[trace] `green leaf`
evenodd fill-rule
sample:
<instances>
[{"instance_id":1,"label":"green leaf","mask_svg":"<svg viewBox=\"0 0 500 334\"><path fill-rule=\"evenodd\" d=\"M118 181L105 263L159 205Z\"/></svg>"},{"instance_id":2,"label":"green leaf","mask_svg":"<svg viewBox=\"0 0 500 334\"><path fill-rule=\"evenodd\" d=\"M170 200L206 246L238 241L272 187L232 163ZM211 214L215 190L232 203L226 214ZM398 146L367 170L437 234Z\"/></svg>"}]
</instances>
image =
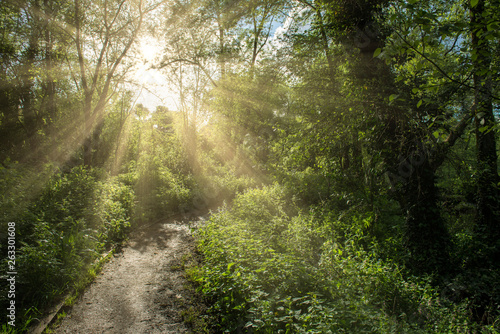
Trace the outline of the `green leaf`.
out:
<instances>
[{"instance_id":1,"label":"green leaf","mask_svg":"<svg viewBox=\"0 0 500 334\"><path fill-rule=\"evenodd\" d=\"M389 96L389 102L391 102L397 98L399 96L397 94L393 94Z\"/></svg>"},{"instance_id":2,"label":"green leaf","mask_svg":"<svg viewBox=\"0 0 500 334\"><path fill-rule=\"evenodd\" d=\"M479 0L471 0L471 4L470 2L471 6L471 8L473 8L478 4Z\"/></svg>"},{"instance_id":3,"label":"green leaf","mask_svg":"<svg viewBox=\"0 0 500 334\"><path fill-rule=\"evenodd\" d=\"M377 48L374 53L373 56L374 57L375 57L379 56L382 51L382 50L381 48Z\"/></svg>"},{"instance_id":4,"label":"green leaf","mask_svg":"<svg viewBox=\"0 0 500 334\"><path fill-rule=\"evenodd\" d=\"M417 94L419 91L419 89L415 88L413 88L412 91L413 94Z\"/></svg>"},{"instance_id":5,"label":"green leaf","mask_svg":"<svg viewBox=\"0 0 500 334\"><path fill-rule=\"evenodd\" d=\"M495 22L493 22L487 25L487 30L490 31L495 31L499 29L499 27L497 23Z\"/></svg>"},{"instance_id":6,"label":"green leaf","mask_svg":"<svg viewBox=\"0 0 500 334\"><path fill-rule=\"evenodd\" d=\"M418 100L420 101L417 103L417 108L418 108L422 105L423 101L422 100Z\"/></svg>"},{"instance_id":7,"label":"green leaf","mask_svg":"<svg viewBox=\"0 0 500 334\"><path fill-rule=\"evenodd\" d=\"M477 53L473 53L471 57L472 62L473 61L476 61L478 57Z\"/></svg>"}]
</instances>

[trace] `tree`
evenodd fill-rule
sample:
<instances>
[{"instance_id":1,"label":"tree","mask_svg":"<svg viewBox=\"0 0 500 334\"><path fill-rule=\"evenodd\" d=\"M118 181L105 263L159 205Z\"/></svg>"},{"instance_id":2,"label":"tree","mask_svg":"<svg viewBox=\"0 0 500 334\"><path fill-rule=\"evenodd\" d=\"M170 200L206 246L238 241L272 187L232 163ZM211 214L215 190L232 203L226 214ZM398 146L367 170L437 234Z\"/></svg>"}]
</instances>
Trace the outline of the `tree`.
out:
<instances>
[{"instance_id":1,"label":"tree","mask_svg":"<svg viewBox=\"0 0 500 334\"><path fill-rule=\"evenodd\" d=\"M243 4L247 7L246 12L243 16L243 20L250 28L244 29L243 33L246 37L248 43L247 48L251 54L249 62L250 66L250 71L253 71L259 55L263 50L269 39L274 22L283 16L282 12L289 10L289 4L285 1L278 1L254 0Z\"/></svg>"},{"instance_id":2,"label":"tree","mask_svg":"<svg viewBox=\"0 0 500 334\"><path fill-rule=\"evenodd\" d=\"M422 130L426 126L430 131L431 146L426 149L432 168L436 171L448 157L450 150L474 119L477 148L477 222L480 235L496 238L498 222L498 194L497 190L498 176L495 131L495 122L492 105L495 98L493 94L492 78L496 72L491 66L493 54L488 53L493 43L497 43L498 35L491 29L496 19L488 20L485 14L494 8L493 1L489 3L473 1L469 6L463 7L459 2L439 2L426 3L415 1L400 2L387 13L393 33L385 50L399 66L399 80L408 82L414 96L420 96L416 107L424 110L417 113L424 116Z\"/></svg>"},{"instance_id":3,"label":"tree","mask_svg":"<svg viewBox=\"0 0 500 334\"><path fill-rule=\"evenodd\" d=\"M444 148L427 155L430 150L426 145L429 141L428 124L425 126L425 118L443 112L437 108L429 108L427 114L416 106L418 102L411 97L411 87L396 87L394 72L382 59L372 57L375 50L383 46L386 37L383 28L375 24L385 2L346 1L305 3L310 12L311 28L304 31L291 29L289 34L294 57L290 55L289 70L293 73L291 77L299 93L293 99L307 132L299 147L304 147L309 157L303 166L323 171L327 167L328 182L336 183L336 187L366 197L373 209L377 192L387 192L380 188L377 166L383 163L388 166L392 174L404 173L404 181L392 194L399 203L405 218L404 239L411 266L417 272L432 272L444 270L449 259L448 254L449 235L439 211L435 172L438 167L436 156L443 157ZM461 122L453 131L453 137L446 145L455 141L462 128Z\"/></svg>"},{"instance_id":4,"label":"tree","mask_svg":"<svg viewBox=\"0 0 500 334\"><path fill-rule=\"evenodd\" d=\"M53 130L55 120L57 116L57 107L59 98L56 93L57 89L66 90L64 86L66 72L61 60L66 54L67 39L58 23L63 21L64 13L68 6L68 2L41 0L21 2L8 2L2 9L3 32L2 37L2 77L3 85L2 96L4 111L7 138L3 142L12 149L15 145L18 153L23 152L23 147L31 150L30 158L34 160L45 159L43 145L50 141L47 135Z\"/></svg>"},{"instance_id":5,"label":"tree","mask_svg":"<svg viewBox=\"0 0 500 334\"><path fill-rule=\"evenodd\" d=\"M179 101L178 108L182 115L183 134L184 142L191 166L196 170L197 162L196 154L197 142L197 126L206 109L206 95L209 89L216 86L216 70L211 55L215 46L214 30L207 23L196 11L192 12L181 4L172 8L172 12L165 20L165 25L163 32L167 41L163 57L158 67L162 70L173 89L177 90ZM184 15L183 20L179 20L179 12Z\"/></svg>"},{"instance_id":6,"label":"tree","mask_svg":"<svg viewBox=\"0 0 500 334\"><path fill-rule=\"evenodd\" d=\"M500 208L499 204L500 194L498 190L500 186L500 180L498 166L498 160L496 144L496 122L493 110L493 95L492 77L499 74L492 66L492 51L490 39L498 41L500 36L491 32L495 28L491 25L498 25L498 7L493 6L495 1L490 2L483 0L476 1L471 0L470 7L471 60L472 62L474 103L473 107L477 152L478 169L477 188L477 212L476 221L479 233L492 245L496 245L495 255L500 257L500 247L496 244L500 236ZM500 103L500 98L496 97L496 101Z\"/></svg>"},{"instance_id":7,"label":"tree","mask_svg":"<svg viewBox=\"0 0 500 334\"><path fill-rule=\"evenodd\" d=\"M83 92L84 137L85 139L83 147L84 165L92 166L92 136L98 136L102 128L102 122L104 115L104 107L114 93L116 88L112 84L122 80L130 65L125 63L125 59L139 35L146 15L157 7L159 3L149 4L145 1L131 2L123 0L104 0L97 2L89 2L85 0L74 0L74 38L78 68L79 84ZM89 59L86 54L93 54L95 58Z\"/></svg>"},{"instance_id":8,"label":"tree","mask_svg":"<svg viewBox=\"0 0 500 334\"><path fill-rule=\"evenodd\" d=\"M1 114L0 123L1 128L0 135L1 150L0 157L0 162L3 164L12 153L18 137L18 133L20 125L18 120L16 94L15 86L13 85L14 79L12 74L19 51L19 39L18 32L15 30L21 20L21 9L10 3L6 3L0 7L1 32L0 37L0 55L1 59L0 66L0 110Z\"/></svg>"}]
</instances>

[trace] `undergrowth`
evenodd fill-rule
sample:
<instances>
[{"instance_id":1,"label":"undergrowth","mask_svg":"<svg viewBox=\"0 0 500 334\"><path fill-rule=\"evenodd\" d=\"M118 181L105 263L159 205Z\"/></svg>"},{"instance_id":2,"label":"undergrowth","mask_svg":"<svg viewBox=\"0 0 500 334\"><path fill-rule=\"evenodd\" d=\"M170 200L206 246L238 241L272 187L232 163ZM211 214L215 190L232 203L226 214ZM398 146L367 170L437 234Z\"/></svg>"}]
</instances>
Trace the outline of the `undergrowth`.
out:
<instances>
[{"instance_id":1,"label":"undergrowth","mask_svg":"<svg viewBox=\"0 0 500 334\"><path fill-rule=\"evenodd\" d=\"M197 232L197 246L204 259L203 265L188 269L188 273L211 305L211 312L218 317L218 331L230 333L450 333L495 332L492 327L480 327L472 322L467 299L457 304L443 299L431 284L431 279L404 275L399 266L389 260L384 260L377 254L375 240L366 237L374 218L369 212L352 213L343 217L326 212L303 212L287 199L282 187L276 185L246 191L236 197L231 207L225 207L211 217L210 221Z\"/></svg>"},{"instance_id":2,"label":"undergrowth","mask_svg":"<svg viewBox=\"0 0 500 334\"><path fill-rule=\"evenodd\" d=\"M8 222L16 222L16 330L20 333L24 332L33 320L41 316L44 309L52 304L67 292L78 288L88 280L89 269L102 252L125 239L130 228L134 202L134 190L114 177L104 177L99 169L90 170L78 166L67 173L55 173L39 189L38 193L31 194L30 203L16 207L10 203L10 198L28 196L20 194L11 194L0 203L5 210L1 223L3 232ZM4 180L4 186L9 189L17 189L12 185L19 181L21 175L26 175L30 171L18 171L19 175ZM3 309L8 304L6 286L2 285L0 290L0 304ZM0 271L7 273L7 257L0 263ZM6 237L0 239L2 252L6 254Z\"/></svg>"}]
</instances>

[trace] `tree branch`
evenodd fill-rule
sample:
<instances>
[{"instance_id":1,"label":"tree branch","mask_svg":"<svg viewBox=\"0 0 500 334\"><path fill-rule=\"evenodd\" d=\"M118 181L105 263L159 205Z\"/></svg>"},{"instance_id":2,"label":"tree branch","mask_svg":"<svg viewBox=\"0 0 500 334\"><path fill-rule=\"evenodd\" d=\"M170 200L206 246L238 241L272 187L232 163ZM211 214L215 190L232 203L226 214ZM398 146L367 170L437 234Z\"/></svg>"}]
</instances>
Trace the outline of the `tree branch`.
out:
<instances>
[{"instance_id":1,"label":"tree branch","mask_svg":"<svg viewBox=\"0 0 500 334\"><path fill-rule=\"evenodd\" d=\"M197 66L202 70L211 82L212 83L214 87L218 87L216 83L212 78L210 74L207 69L198 62L193 60L182 58L178 58L180 59L175 59L170 61L166 63L162 63L159 67L156 68L160 69L171 65L175 63L185 63Z\"/></svg>"},{"instance_id":2,"label":"tree branch","mask_svg":"<svg viewBox=\"0 0 500 334\"><path fill-rule=\"evenodd\" d=\"M440 73L446 78L451 81L460 85L466 87L470 89L475 90L476 88L470 85L466 84L466 83L470 77L470 76L464 81L462 82L449 76L445 71L424 53L420 51L414 46L397 31L395 31L399 38L414 51L434 66L437 70ZM492 99L499 100L500 100L500 97L495 96L491 94Z\"/></svg>"},{"instance_id":3,"label":"tree branch","mask_svg":"<svg viewBox=\"0 0 500 334\"><path fill-rule=\"evenodd\" d=\"M455 143L463 134L470 121L473 117L475 113L472 111L465 114L458 124L453 128L448 137L438 148L438 152L439 152L437 156L431 164L432 168L435 170L441 166L448 154L447 153Z\"/></svg>"}]
</instances>

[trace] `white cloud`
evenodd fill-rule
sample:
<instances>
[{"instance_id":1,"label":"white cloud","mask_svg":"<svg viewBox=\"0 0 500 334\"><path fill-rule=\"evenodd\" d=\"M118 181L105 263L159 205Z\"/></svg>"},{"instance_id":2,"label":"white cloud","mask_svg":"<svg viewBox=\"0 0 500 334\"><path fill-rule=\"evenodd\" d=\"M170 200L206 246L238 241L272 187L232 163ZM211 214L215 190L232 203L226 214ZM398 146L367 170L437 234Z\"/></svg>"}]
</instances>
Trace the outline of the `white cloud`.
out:
<instances>
[{"instance_id":1,"label":"white cloud","mask_svg":"<svg viewBox=\"0 0 500 334\"><path fill-rule=\"evenodd\" d=\"M296 3L298 4L292 8L289 12L285 20L281 25L276 28L268 46L268 50L270 49L274 53L278 49L284 46L283 40L282 39L292 26L298 18L300 18L308 13L310 9L301 5L300 3ZM298 30L303 31L307 29L311 24L306 24Z\"/></svg>"}]
</instances>

